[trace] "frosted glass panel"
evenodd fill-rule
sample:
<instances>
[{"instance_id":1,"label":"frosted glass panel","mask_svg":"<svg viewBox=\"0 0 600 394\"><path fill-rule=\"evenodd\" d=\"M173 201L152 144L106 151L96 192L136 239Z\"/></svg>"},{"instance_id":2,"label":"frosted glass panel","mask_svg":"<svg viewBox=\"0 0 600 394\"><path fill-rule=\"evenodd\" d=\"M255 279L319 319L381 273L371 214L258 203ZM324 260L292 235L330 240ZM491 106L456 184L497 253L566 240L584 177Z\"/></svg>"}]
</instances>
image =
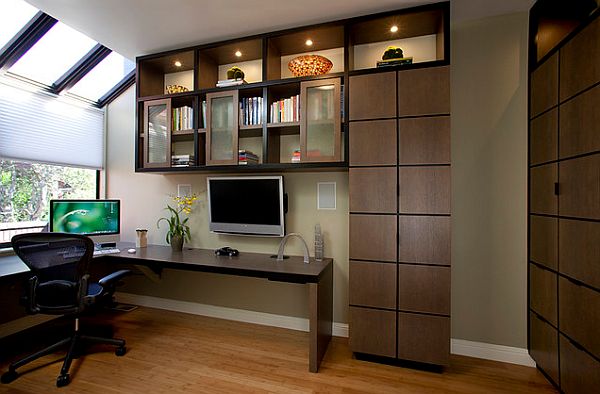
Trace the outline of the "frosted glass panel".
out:
<instances>
[{"instance_id":1,"label":"frosted glass panel","mask_svg":"<svg viewBox=\"0 0 600 394\"><path fill-rule=\"evenodd\" d=\"M168 136L167 132L167 107L166 103L161 105L151 106L148 109L148 153L148 163L167 163Z\"/></svg>"},{"instance_id":2,"label":"frosted glass panel","mask_svg":"<svg viewBox=\"0 0 600 394\"><path fill-rule=\"evenodd\" d=\"M232 143L234 122L233 115L233 97L220 97L211 99L211 145L210 147L212 160L232 160L234 156Z\"/></svg>"},{"instance_id":3,"label":"frosted glass panel","mask_svg":"<svg viewBox=\"0 0 600 394\"><path fill-rule=\"evenodd\" d=\"M335 134L335 130L334 85L324 85L326 86L312 87L307 89L307 113L306 128L307 132L306 153L308 157L334 156Z\"/></svg>"}]
</instances>

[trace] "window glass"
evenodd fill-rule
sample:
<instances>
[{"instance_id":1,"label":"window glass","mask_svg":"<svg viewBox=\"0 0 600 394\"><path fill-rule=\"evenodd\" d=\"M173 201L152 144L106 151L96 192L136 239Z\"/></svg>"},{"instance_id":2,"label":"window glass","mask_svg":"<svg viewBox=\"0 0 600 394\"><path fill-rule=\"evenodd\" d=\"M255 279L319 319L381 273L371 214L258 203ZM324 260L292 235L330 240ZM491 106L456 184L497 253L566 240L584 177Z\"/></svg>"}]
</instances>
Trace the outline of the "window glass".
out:
<instances>
[{"instance_id":1,"label":"window glass","mask_svg":"<svg viewBox=\"0 0 600 394\"><path fill-rule=\"evenodd\" d=\"M94 101L97 101L112 88L116 85L128 74L135 69L135 63L127 59L115 52L114 51L93 69L75 85L69 91L69 93Z\"/></svg>"},{"instance_id":2,"label":"window glass","mask_svg":"<svg viewBox=\"0 0 600 394\"><path fill-rule=\"evenodd\" d=\"M8 70L10 72L47 85L51 85L55 82L77 62L87 54L97 43L85 35L59 22L58 22L20 59Z\"/></svg>"},{"instance_id":3,"label":"window glass","mask_svg":"<svg viewBox=\"0 0 600 394\"><path fill-rule=\"evenodd\" d=\"M16 234L30 232L40 232L45 227L48 220L50 199L96 199L96 170L67 167L7 160L0 160L0 246L8 246L12 237Z\"/></svg>"},{"instance_id":4,"label":"window glass","mask_svg":"<svg viewBox=\"0 0 600 394\"><path fill-rule=\"evenodd\" d=\"M38 11L36 8L21 0L2 0L0 3L0 48L7 44L9 40L13 38L26 23L29 22Z\"/></svg>"}]
</instances>

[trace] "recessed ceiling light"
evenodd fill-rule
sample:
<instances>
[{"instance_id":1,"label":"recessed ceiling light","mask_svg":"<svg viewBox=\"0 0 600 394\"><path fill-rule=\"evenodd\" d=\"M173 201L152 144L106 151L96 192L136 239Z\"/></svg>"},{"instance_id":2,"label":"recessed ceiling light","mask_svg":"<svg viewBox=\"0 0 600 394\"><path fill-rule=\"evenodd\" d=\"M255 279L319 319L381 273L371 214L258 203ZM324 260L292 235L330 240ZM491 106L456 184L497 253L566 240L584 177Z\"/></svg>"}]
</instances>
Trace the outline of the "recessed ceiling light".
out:
<instances>
[{"instance_id":1,"label":"recessed ceiling light","mask_svg":"<svg viewBox=\"0 0 600 394\"><path fill-rule=\"evenodd\" d=\"M242 55L241 50L240 52L239 50L235 52L235 56L237 57L241 57Z\"/></svg>"},{"instance_id":2,"label":"recessed ceiling light","mask_svg":"<svg viewBox=\"0 0 600 394\"><path fill-rule=\"evenodd\" d=\"M175 61L174 64L176 67L181 67L182 65L183 64L179 61Z\"/></svg>"},{"instance_id":3,"label":"recessed ceiling light","mask_svg":"<svg viewBox=\"0 0 600 394\"><path fill-rule=\"evenodd\" d=\"M396 33L398 30L398 26L395 25L391 27L390 30L392 33Z\"/></svg>"},{"instance_id":4,"label":"recessed ceiling light","mask_svg":"<svg viewBox=\"0 0 600 394\"><path fill-rule=\"evenodd\" d=\"M311 46L313 45L313 41L311 39L307 39L305 43L307 46Z\"/></svg>"}]
</instances>

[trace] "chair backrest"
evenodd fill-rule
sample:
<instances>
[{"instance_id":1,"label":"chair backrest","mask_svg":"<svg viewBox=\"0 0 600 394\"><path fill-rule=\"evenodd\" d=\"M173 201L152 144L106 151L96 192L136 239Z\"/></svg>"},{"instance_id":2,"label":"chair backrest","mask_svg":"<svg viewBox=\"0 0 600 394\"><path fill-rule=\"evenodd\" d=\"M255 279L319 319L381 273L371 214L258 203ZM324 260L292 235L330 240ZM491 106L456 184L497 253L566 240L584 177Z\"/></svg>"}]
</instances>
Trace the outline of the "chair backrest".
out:
<instances>
[{"instance_id":1,"label":"chair backrest","mask_svg":"<svg viewBox=\"0 0 600 394\"><path fill-rule=\"evenodd\" d=\"M87 281L82 279L87 273L94 249L94 245L90 238L76 234L50 233L16 234L11 241L13 249L16 253L30 269L33 275L30 280L29 291L27 297L30 311L46 313L70 313L77 312L82 305L82 297L87 293Z\"/></svg>"}]
</instances>

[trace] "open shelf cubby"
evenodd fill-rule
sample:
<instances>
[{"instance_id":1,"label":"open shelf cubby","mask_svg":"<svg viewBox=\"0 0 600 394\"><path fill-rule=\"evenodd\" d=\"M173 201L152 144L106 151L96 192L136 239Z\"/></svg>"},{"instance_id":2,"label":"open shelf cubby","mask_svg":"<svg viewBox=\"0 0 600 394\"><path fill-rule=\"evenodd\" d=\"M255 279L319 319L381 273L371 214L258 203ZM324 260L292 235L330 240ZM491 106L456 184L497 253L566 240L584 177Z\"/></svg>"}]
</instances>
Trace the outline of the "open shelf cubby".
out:
<instances>
[{"instance_id":1,"label":"open shelf cubby","mask_svg":"<svg viewBox=\"0 0 600 394\"><path fill-rule=\"evenodd\" d=\"M246 74L244 78L247 83L252 83L261 82L263 73L262 68L262 39L250 39L230 42L205 48L199 49L199 64L198 71L199 89L206 89L215 88L218 81L227 79L227 70L232 67L237 66Z\"/></svg>"},{"instance_id":2,"label":"open shelf cubby","mask_svg":"<svg viewBox=\"0 0 600 394\"><path fill-rule=\"evenodd\" d=\"M195 91L194 79L195 61L193 49L185 51L169 53L162 56L145 59L138 62L138 96L143 97L167 95L167 86L172 85L177 85L185 87L189 91Z\"/></svg>"}]
</instances>

